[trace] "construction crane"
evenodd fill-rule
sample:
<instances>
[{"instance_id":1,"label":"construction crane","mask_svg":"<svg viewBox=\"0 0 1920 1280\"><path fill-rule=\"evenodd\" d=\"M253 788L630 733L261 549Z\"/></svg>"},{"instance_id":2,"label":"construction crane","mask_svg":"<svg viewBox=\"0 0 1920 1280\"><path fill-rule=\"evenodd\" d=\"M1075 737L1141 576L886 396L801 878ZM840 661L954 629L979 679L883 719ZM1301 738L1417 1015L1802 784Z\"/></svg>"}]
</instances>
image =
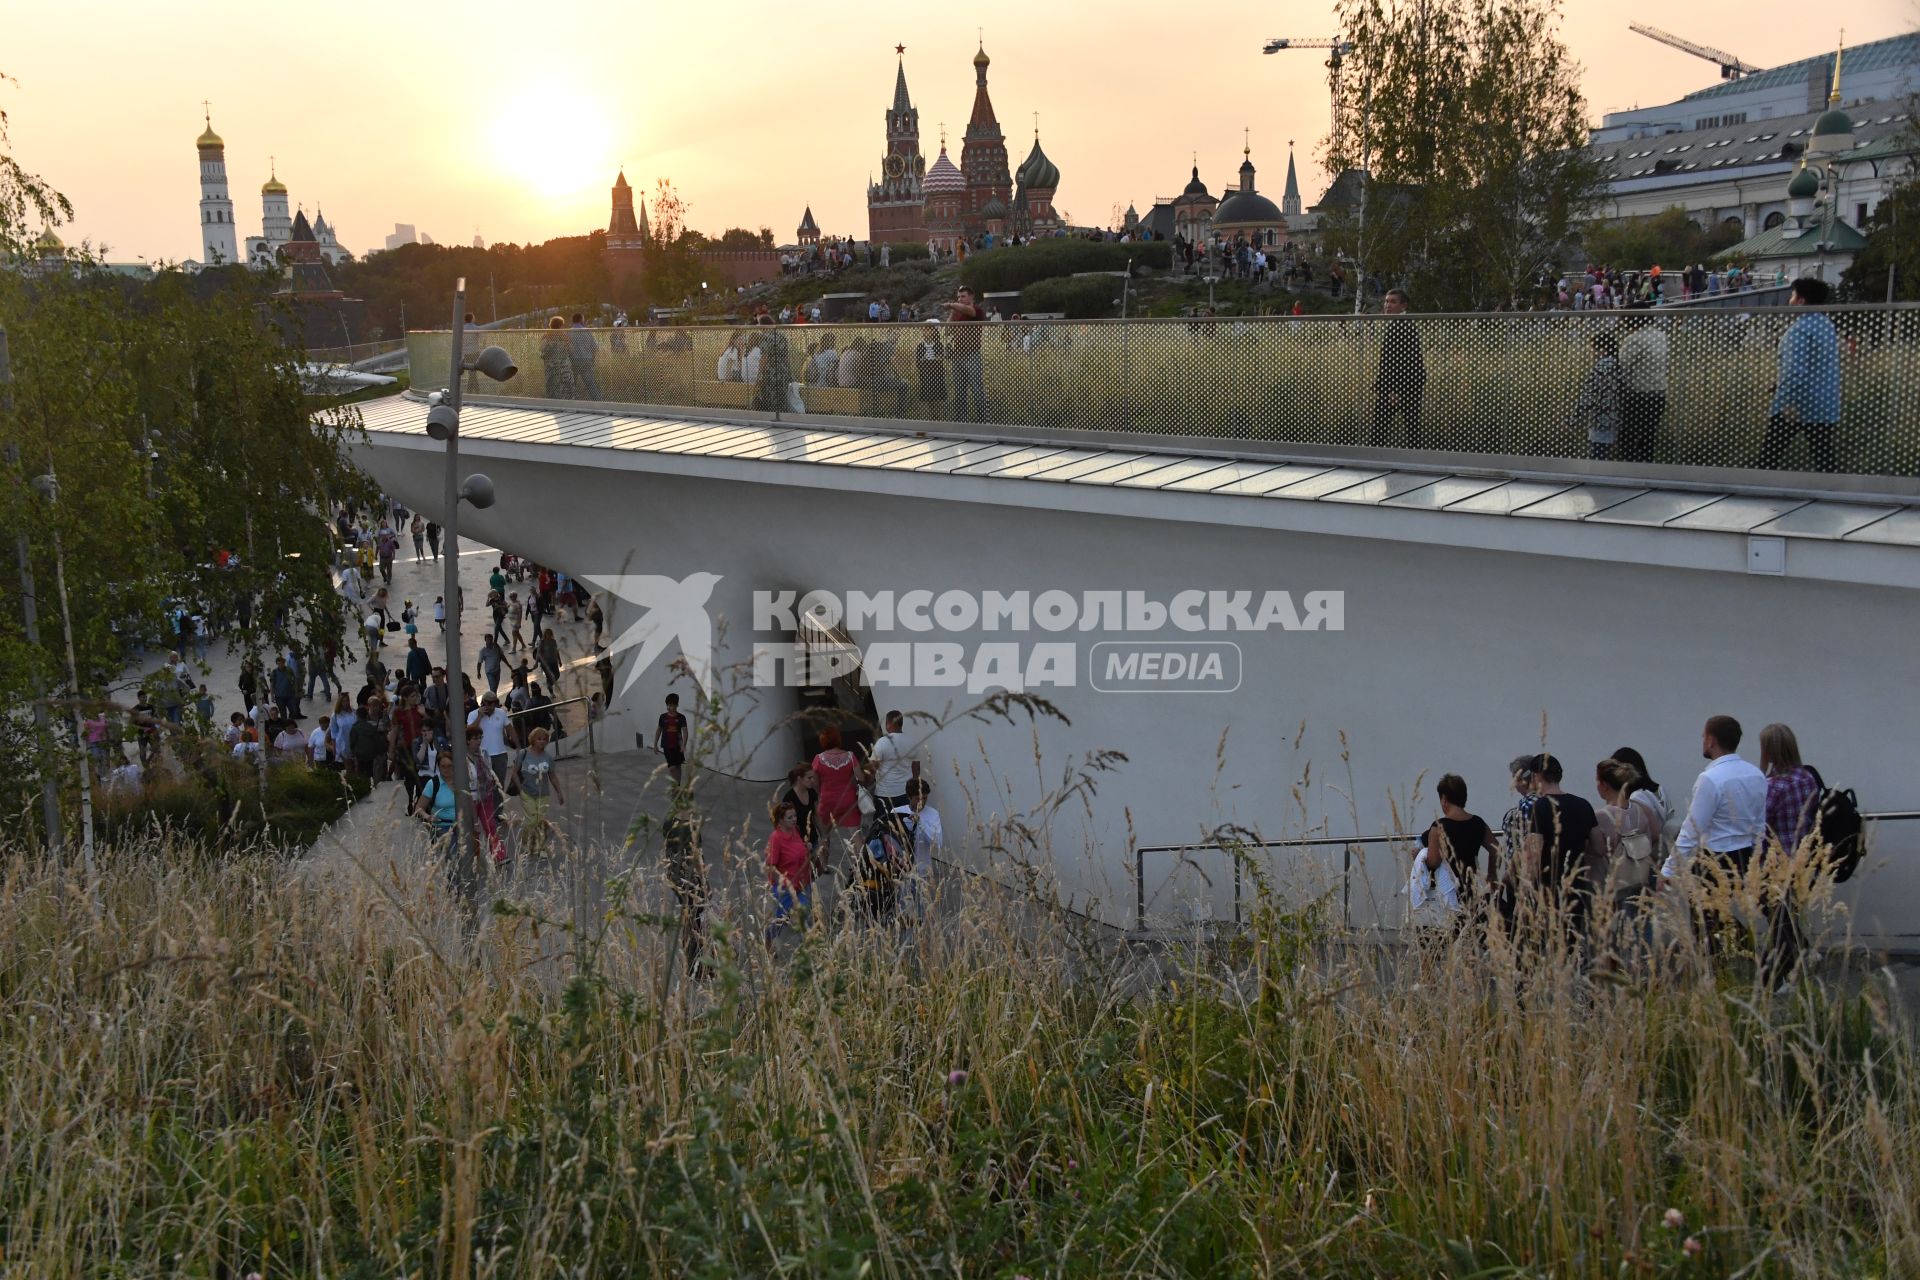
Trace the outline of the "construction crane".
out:
<instances>
[{"instance_id":1,"label":"construction crane","mask_svg":"<svg viewBox=\"0 0 1920 1280\"><path fill-rule=\"evenodd\" d=\"M1327 65L1332 103L1330 155L1351 164L1347 142L1348 112L1342 77L1344 61L1356 48L1350 38L1273 38L1264 45L1263 53L1270 54L1293 49L1324 49L1328 51ZM1363 88L1360 125L1361 145L1360 169L1361 175L1357 209L1358 217L1355 253L1354 310L1358 315L1363 306L1367 276L1364 262L1367 203L1367 188L1371 180L1371 161L1368 123L1371 101L1370 79Z\"/></svg>"},{"instance_id":2,"label":"construction crane","mask_svg":"<svg viewBox=\"0 0 1920 1280\"><path fill-rule=\"evenodd\" d=\"M1674 35L1663 30L1639 23L1629 23L1629 30L1654 40L1719 65L1722 80L1732 81L1764 69L1722 50L1702 45Z\"/></svg>"},{"instance_id":3,"label":"construction crane","mask_svg":"<svg viewBox=\"0 0 1920 1280\"><path fill-rule=\"evenodd\" d=\"M1347 123L1345 101L1342 82L1342 68L1345 57L1352 52L1354 47L1351 41L1344 38L1275 38L1268 41L1263 48L1263 54L1270 54L1293 49L1322 49L1330 51L1327 61L1331 99L1331 128L1330 141L1333 154L1345 154L1344 140Z\"/></svg>"}]
</instances>

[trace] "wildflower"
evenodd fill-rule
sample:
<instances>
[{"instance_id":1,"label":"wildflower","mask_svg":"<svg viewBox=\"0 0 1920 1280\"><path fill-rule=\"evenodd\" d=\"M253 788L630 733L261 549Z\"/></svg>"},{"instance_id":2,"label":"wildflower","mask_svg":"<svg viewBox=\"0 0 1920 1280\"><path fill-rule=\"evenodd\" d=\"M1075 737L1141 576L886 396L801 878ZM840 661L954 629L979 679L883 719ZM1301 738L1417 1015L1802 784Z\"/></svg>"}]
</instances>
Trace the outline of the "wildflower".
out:
<instances>
[{"instance_id":1,"label":"wildflower","mask_svg":"<svg viewBox=\"0 0 1920 1280\"><path fill-rule=\"evenodd\" d=\"M1690 1257L1696 1257L1702 1253L1704 1247L1695 1236L1688 1236L1682 1244L1683 1252Z\"/></svg>"},{"instance_id":2,"label":"wildflower","mask_svg":"<svg viewBox=\"0 0 1920 1280\"><path fill-rule=\"evenodd\" d=\"M947 1074L947 1083L949 1087L957 1087L966 1083L969 1077L968 1071L964 1069L954 1069Z\"/></svg>"},{"instance_id":3,"label":"wildflower","mask_svg":"<svg viewBox=\"0 0 1920 1280\"><path fill-rule=\"evenodd\" d=\"M1677 1208L1670 1207L1666 1211L1663 1218L1664 1224L1667 1228L1677 1230L1685 1226L1685 1215Z\"/></svg>"}]
</instances>

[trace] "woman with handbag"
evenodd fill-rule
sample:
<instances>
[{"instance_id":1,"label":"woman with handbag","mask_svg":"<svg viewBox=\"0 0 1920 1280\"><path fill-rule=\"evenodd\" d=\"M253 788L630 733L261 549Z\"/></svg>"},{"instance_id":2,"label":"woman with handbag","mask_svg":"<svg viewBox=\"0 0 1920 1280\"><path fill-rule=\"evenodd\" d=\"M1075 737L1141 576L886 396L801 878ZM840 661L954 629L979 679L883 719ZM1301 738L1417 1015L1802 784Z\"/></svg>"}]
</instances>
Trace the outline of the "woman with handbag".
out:
<instances>
[{"instance_id":1,"label":"woman with handbag","mask_svg":"<svg viewBox=\"0 0 1920 1280\"><path fill-rule=\"evenodd\" d=\"M1633 947L1641 940L1642 896L1651 888L1664 854L1662 831L1664 815L1653 792L1634 787L1643 777L1635 767L1611 757L1596 764L1596 790L1602 805L1596 810L1597 830L1607 852L1605 865L1590 880L1599 887L1595 899L1596 924L1610 902L1612 937Z\"/></svg>"}]
</instances>

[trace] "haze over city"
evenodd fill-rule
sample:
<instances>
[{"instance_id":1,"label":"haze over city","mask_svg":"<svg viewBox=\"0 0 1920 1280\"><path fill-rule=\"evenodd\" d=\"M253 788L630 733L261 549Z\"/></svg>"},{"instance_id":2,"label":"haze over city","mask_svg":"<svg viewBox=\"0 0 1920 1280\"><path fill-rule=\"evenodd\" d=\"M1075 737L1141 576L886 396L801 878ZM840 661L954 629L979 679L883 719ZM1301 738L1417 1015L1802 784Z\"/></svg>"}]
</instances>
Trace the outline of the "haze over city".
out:
<instances>
[{"instance_id":1,"label":"haze over city","mask_svg":"<svg viewBox=\"0 0 1920 1280\"><path fill-rule=\"evenodd\" d=\"M721 19L707 7L571 5L543 14L499 2L394 6L346 0L294 27L233 0L198 0L182 7L96 0L16 12L0 98L19 160L74 200L68 243L90 242L118 259L194 258L197 184L193 145L209 100L243 224L258 221L253 195L273 167L299 207L324 210L346 248L364 254L404 221L444 243L544 240L605 227L608 187L619 168L649 197L657 177L671 177L699 230L769 226L784 241L807 205L828 234L865 234L864 188L880 157L898 44L906 45L905 67L927 155L937 155L943 120L955 155L971 99L975 40L992 56L991 91L1011 149L1025 150L1034 122L1063 174L1057 206L1076 223L1106 225L1118 208L1177 191L1196 152L1202 176L1218 187L1239 163L1244 127L1265 186L1276 185L1293 139L1308 201L1325 185L1317 154L1329 120L1326 76L1318 53L1260 54L1267 37L1332 35L1332 4L1319 0L1223 21L1168 17L1164 7L1135 2L1031 6L976 28L965 16L858 0L805 20L789 7L750 2ZM1696 0L1675 11L1569 0L1563 32L1582 63L1590 115L1668 99L1714 81L1711 65L1628 31L1628 21L1649 21L1764 66L1808 56L1839 38L1816 11L1780 0ZM1872 0L1844 12L1849 45L1909 31L1920 13L1909 0Z\"/></svg>"}]
</instances>

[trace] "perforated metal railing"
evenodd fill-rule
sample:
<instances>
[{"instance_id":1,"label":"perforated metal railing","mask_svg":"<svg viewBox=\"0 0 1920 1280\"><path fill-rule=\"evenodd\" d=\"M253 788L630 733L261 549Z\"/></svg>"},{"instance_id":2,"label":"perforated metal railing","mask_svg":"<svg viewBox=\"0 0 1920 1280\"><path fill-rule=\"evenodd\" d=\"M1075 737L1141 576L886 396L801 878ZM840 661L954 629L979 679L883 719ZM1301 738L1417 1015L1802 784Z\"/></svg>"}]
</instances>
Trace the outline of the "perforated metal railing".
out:
<instances>
[{"instance_id":1,"label":"perforated metal railing","mask_svg":"<svg viewBox=\"0 0 1920 1280\"><path fill-rule=\"evenodd\" d=\"M1920 476L1920 307L1894 305L1821 310L1837 334L1838 421L1828 430L1776 422L1774 388L1785 376L1801 419L1828 415L1834 365L1818 360L1819 342L1782 344L1789 326L1810 316L1808 309L1215 319L1080 322L1012 321L976 325L876 324L489 331L483 340L505 346L521 367L515 380L473 389L510 396L861 418L900 419L1328 445L1370 445L1546 459L1595 459L1708 468L1766 467L1890 477ZM408 338L416 388L439 386L447 366L447 333L414 333ZM1804 344L1814 358L1786 357Z\"/></svg>"}]
</instances>

